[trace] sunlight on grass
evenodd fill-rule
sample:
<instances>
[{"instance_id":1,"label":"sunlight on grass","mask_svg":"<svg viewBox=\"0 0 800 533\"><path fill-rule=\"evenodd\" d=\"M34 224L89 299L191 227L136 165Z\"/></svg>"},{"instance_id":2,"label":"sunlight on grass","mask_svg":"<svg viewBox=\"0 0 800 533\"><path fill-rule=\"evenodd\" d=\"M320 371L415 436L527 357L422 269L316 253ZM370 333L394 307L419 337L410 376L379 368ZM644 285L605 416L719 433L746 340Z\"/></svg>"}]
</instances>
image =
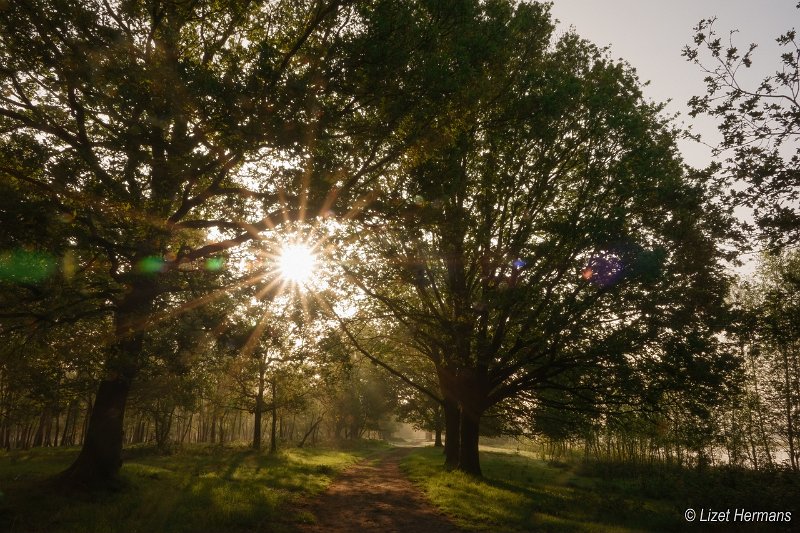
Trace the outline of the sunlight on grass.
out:
<instances>
[{"instance_id":1,"label":"sunlight on grass","mask_svg":"<svg viewBox=\"0 0 800 533\"><path fill-rule=\"evenodd\" d=\"M422 488L431 501L464 528L482 530L601 533L630 533L642 531L679 531L681 526L673 505L663 501L632 500L629 495L616 494L598 480L579 476L567 465L552 465L540 460L511 453L482 452L481 457L484 479L478 479L459 472L446 472L442 465L443 458L439 449L420 449L403 460L402 466L414 482Z\"/></svg>"},{"instance_id":2,"label":"sunlight on grass","mask_svg":"<svg viewBox=\"0 0 800 533\"><path fill-rule=\"evenodd\" d=\"M319 449L290 449L273 456L243 448L228 448L193 446L170 456L157 455L150 450L133 449L122 470L125 488L117 493L90 495L68 495L47 487L47 479L65 468L76 456L78 449L38 450L27 452L3 453L0 457L0 530L12 532L61 531L99 532L104 531L147 532L246 531L290 531L294 522L303 521L303 516L293 516L286 506L300 497L307 497L322 491L339 471L368 454L376 446L366 445L347 451Z\"/></svg>"}]
</instances>

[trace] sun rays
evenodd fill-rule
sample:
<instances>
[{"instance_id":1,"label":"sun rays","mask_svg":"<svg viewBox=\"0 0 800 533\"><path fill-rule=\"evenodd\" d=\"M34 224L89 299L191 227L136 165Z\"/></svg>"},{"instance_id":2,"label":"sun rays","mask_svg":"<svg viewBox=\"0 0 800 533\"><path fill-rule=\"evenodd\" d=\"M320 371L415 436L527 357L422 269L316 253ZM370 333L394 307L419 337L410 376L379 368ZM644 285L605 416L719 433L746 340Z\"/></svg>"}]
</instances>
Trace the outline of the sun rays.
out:
<instances>
[{"instance_id":1,"label":"sun rays","mask_svg":"<svg viewBox=\"0 0 800 533\"><path fill-rule=\"evenodd\" d=\"M205 228L204 242L198 251L215 250L213 255L189 252L154 257L151 261L155 267L137 265L137 272L149 276L160 276L174 271L185 277L197 271L209 279L220 275L220 283L203 294L185 299L181 293L170 298L170 304L146 317L134 326L135 331L150 330L188 313L196 312L210 305L230 305L231 312L208 330L211 336L217 339L238 322L252 320L253 327L245 346L238 347L244 356L260 340L266 324L295 316L306 322L330 313L330 302L321 300L322 294L332 289L331 274L338 248L351 245L348 238L343 241L339 232L342 226L355 220L374 200L374 192L354 197L347 208L334 206L340 198L340 188L332 187L321 202L311 203L316 208L311 212L305 186L296 198L280 187L275 190L276 203L256 210L254 219L218 227L211 224ZM258 194L258 183L241 183L241 189L252 195ZM178 228L197 231L186 223L185 227L178 224Z\"/></svg>"}]
</instances>

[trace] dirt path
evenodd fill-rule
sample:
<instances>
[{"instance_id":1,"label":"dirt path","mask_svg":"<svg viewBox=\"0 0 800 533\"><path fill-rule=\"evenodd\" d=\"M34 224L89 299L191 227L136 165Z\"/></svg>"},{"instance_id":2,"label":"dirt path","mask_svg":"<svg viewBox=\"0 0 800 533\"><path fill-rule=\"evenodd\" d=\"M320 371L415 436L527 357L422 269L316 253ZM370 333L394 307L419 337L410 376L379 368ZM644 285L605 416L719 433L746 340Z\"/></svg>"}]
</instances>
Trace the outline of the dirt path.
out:
<instances>
[{"instance_id":1,"label":"dirt path","mask_svg":"<svg viewBox=\"0 0 800 533\"><path fill-rule=\"evenodd\" d=\"M399 468L399 460L413 450L409 448L398 448L374 460L362 461L341 474L319 498L304 505L302 509L316 516L315 524L298 526L298 531L306 533L348 533L368 531L393 532L462 533L448 519L425 501L423 495L406 477Z\"/></svg>"}]
</instances>

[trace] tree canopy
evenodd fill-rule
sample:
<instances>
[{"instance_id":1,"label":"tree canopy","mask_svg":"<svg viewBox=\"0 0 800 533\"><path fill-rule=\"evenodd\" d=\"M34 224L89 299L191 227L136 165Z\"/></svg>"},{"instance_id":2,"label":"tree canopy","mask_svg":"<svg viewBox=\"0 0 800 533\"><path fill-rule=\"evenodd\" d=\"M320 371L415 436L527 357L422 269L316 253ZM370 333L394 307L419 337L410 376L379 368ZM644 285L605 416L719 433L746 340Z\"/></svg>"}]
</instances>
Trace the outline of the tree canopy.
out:
<instances>
[{"instance_id":1,"label":"tree canopy","mask_svg":"<svg viewBox=\"0 0 800 533\"><path fill-rule=\"evenodd\" d=\"M435 365L448 420L447 435L460 431L460 449L449 449L448 461L455 466L478 474L477 445L479 420L487 409L507 401L525 401L529 407L540 405L611 409L659 397L668 391L708 383L711 390L729 370L714 339L727 287L717 240L725 229L724 215L710 206L710 196L701 176L690 174L683 166L674 144L676 134L659 114L660 107L644 101L635 74L624 64L609 60L598 48L570 33L554 40L547 7L539 4L498 7L487 3L479 27L463 39L476 39L497 53L492 63L466 79L477 97L447 141L390 174L393 186L382 198L387 210L361 224L358 252L343 267L347 277L405 329L410 347L426 355Z\"/></svg>"},{"instance_id":2,"label":"tree canopy","mask_svg":"<svg viewBox=\"0 0 800 533\"><path fill-rule=\"evenodd\" d=\"M0 4L0 221L15 231L0 235L3 335L37 354L33 359L9 358L14 375L84 371L81 392L93 386L81 454L62 479L75 485L107 484L119 471L129 396L155 423L158 444L169 435L173 414L208 405L199 433L222 442L225 410L247 411L255 416L252 444L261 447L261 415L271 410L271 445L285 432L277 411L302 403L315 406L302 442L317 430L324 413L332 413L336 435L380 431L394 390L435 430L444 416L447 464L479 475L478 444L482 417L493 416L492 432L520 428L556 433L548 414L570 412L568 420L656 410L665 402L709 408L723 396L737 361L725 356L719 334L726 320L722 240L731 221L714 201L709 175L686 168L675 146L676 133L658 105L645 100L633 69L572 32L556 35L548 4L494 0L408 1L40 0ZM282 274L270 265L276 246L303 238L330 266L333 276L310 293L303 319L269 314ZM301 381L331 393L329 401L287 393ZM306 339L293 325L308 322L314 348L298 349ZM362 357L389 372L389 382L358 360ZM62 402L43 396L52 413Z\"/></svg>"},{"instance_id":3,"label":"tree canopy","mask_svg":"<svg viewBox=\"0 0 800 533\"><path fill-rule=\"evenodd\" d=\"M13 224L38 217L41 224L59 231L55 253L72 246L93 263L89 290L58 305L60 310L88 300L113 317L105 367L83 453L70 473L82 483L110 477L119 467L122 416L130 384L140 368L145 332L154 327L153 318L172 311L168 295L220 270L219 255L284 222L333 213L347 214L359 197L368 194L380 170L414 144L436 132L431 109L451 91L424 100L413 93L440 78L421 45L451 22L427 4L320 2L126 2L44 1L4 4L0 13L2 80L0 119L3 187L19 207L7 214ZM408 107L390 88L399 71L407 72ZM47 247L40 234L24 244Z\"/></svg>"}]
</instances>

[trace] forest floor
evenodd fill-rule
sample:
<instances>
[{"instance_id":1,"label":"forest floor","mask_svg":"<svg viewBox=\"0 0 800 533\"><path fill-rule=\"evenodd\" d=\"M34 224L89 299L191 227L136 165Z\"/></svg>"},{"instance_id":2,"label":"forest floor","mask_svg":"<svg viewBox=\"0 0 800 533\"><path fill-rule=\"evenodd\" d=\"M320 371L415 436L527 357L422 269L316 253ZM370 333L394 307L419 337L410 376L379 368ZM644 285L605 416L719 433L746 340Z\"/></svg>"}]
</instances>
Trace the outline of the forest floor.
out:
<instances>
[{"instance_id":1,"label":"forest floor","mask_svg":"<svg viewBox=\"0 0 800 533\"><path fill-rule=\"evenodd\" d=\"M48 484L48 480L71 463L79 449L51 448L0 452L0 531L12 533L60 532L173 533L250 533L385 532L454 533L461 531L560 533L723 532L795 532L800 514L800 475L786 471L753 471L728 467L682 468L676 465L590 461L575 457L547 461L526 451L481 446L482 479L444 469L441 448L403 448L373 441L342 443L336 448L287 448L273 455L243 447L190 445L165 456L148 447L126 448L122 476L125 485L116 492L92 494L70 493ZM687 523L683 514L688 508L709 510L791 511L791 523Z\"/></svg>"},{"instance_id":2,"label":"forest floor","mask_svg":"<svg viewBox=\"0 0 800 533\"><path fill-rule=\"evenodd\" d=\"M299 526L299 531L305 533L348 533L361 531L396 532L456 533L461 531L425 499L420 489L413 485L399 467L400 460L412 453L413 448L408 447L382 452L377 458L363 461L345 470L328 488L324 493L314 500L303 502L298 507L298 515L303 518L313 519L313 523Z\"/></svg>"}]
</instances>

